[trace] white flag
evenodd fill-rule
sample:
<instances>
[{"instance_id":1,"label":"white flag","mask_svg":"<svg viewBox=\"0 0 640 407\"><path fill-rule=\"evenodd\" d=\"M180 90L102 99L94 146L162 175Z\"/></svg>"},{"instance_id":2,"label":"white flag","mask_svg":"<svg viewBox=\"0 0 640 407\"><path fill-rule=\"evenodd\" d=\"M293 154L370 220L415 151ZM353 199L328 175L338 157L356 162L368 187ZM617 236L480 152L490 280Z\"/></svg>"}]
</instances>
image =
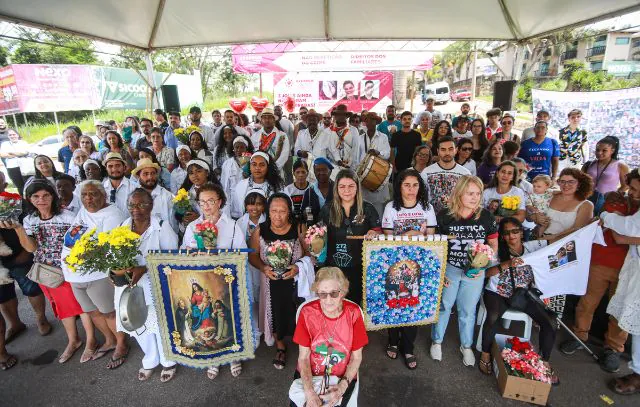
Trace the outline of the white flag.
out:
<instances>
[{"instance_id":1,"label":"white flag","mask_svg":"<svg viewBox=\"0 0 640 407\"><path fill-rule=\"evenodd\" d=\"M535 283L538 289L543 292L543 299L558 295L565 294L583 295L586 291L588 281L592 244L601 228L596 221L561 239L541 249L523 256L522 258L526 265L530 265L533 271Z\"/></svg>"}]
</instances>

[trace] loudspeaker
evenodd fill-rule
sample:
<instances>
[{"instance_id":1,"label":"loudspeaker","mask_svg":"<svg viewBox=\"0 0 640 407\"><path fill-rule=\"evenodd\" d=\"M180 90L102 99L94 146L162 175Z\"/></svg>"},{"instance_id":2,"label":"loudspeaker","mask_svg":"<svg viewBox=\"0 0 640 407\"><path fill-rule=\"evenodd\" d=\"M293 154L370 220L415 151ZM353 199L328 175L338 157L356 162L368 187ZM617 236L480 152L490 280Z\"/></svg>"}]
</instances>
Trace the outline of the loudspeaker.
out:
<instances>
[{"instance_id":1,"label":"loudspeaker","mask_svg":"<svg viewBox=\"0 0 640 407\"><path fill-rule=\"evenodd\" d=\"M164 110L166 112L175 111L180 112L180 105L177 87L177 85L162 85L161 88Z\"/></svg>"},{"instance_id":2,"label":"loudspeaker","mask_svg":"<svg viewBox=\"0 0 640 407\"><path fill-rule=\"evenodd\" d=\"M495 108L500 108L503 112L506 111L512 110L515 93L515 85L517 81L513 80L509 80L507 81L497 81L494 83L493 106Z\"/></svg>"}]
</instances>

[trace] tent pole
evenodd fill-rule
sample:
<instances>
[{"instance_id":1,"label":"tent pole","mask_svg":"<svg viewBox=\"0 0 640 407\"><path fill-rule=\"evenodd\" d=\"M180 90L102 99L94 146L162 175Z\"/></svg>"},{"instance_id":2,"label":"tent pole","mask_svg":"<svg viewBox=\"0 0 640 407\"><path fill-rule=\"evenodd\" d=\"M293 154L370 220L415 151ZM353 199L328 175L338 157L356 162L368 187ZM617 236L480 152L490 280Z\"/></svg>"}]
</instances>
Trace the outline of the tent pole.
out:
<instances>
[{"instance_id":1,"label":"tent pole","mask_svg":"<svg viewBox=\"0 0 640 407\"><path fill-rule=\"evenodd\" d=\"M414 102L416 92L415 79L415 77L416 73L414 69L412 72L412 82L410 96L411 96L410 103L410 111L413 112Z\"/></svg>"},{"instance_id":2,"label":"tent pole","mask_svg":"<svg viewBox=\"0 0 640 407\"><path fill-rule=\"evenodd\" d=\"M60 132L60 128L58 120L57 114L54 110L53 115L54 113L54 120L56 125L57 131L58 134L62 134Z\"/></svg>"},{"instance_id":3,"label":"tent pole","mask_svg":"<svg viewBox=\"0 0 640 407\"><path fill-rule=\"evenodd\" d=\"M473 60L472 69L472 73L471 94L471 103L475 100L477 81L476 67L477 53L477 43L475 40L474 42Z\"/></svg>"},{"instance_id":4,"label":"tent pole","mask_svg":"<svg viewBox=\"0 0 640 407\"><path fill-rule=\"evenodd\" d=\"M16 129L18 128L18 126L15 113L12 114L14 123L15 130Z\"/></svg>"},{"instance_id":5,"label":"tent pole","mask_svg":"<svg viewBox=\"0 0 640 407\"><path fill-rule=\"evenodd\" d=\"M150 51L145 54L145 60L147 71L148 82L152 92L151 97L151 108L154 109L161 107L158 98L155 78L154 71L153 62L151 57L151 53Z\"/></svg>"},{"instance_id":6,"label":"tent pole","mask_svg":"<svg viewBox=\"0 0 640 407\"><path fill-rule=\"evenodd\" d=\"M263 86L262 73L259 73L259 97L262 98L263 96Z\"/></svg>"},{"instance_id":7,"label":"tent pole","mask_svg":"<svg viewBox=\"0 0 640 407\"><path fill-rule=\"evenodd\" d=\"M27 120L26 113L23 112L23 118L25 127L26 126L28 126L28 122Z\"/></svg>"}]
</instances>

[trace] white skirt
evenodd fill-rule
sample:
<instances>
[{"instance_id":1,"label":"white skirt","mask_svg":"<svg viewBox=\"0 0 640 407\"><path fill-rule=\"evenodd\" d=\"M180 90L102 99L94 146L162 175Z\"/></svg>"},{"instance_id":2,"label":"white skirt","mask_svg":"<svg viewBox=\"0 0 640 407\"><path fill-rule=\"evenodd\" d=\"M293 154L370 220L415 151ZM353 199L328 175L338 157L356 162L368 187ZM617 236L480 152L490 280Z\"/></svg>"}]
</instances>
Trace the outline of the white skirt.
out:
<instances>
[{"instance_id":1,"label":"white skirt","mask_svg":"<svg viewBox=\"0 0 640 407\"><path fill-rule=\"evenodd\" d=\"M639 249L637 246L630 246L625 262L620 272L618 285L615 294L611 299L607 308L607 313L617 319L619 327L630 334L635 335L640 335L640 257L632 254Z\"/></svg>"}]
</instances>

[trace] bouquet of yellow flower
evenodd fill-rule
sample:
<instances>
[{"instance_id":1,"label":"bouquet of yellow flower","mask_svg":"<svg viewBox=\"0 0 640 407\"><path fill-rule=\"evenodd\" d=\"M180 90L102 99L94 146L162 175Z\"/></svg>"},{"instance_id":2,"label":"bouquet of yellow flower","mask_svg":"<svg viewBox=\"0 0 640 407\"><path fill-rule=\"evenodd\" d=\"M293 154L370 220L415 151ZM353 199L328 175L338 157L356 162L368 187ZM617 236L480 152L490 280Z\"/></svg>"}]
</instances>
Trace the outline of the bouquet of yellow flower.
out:
<instances>
[{"instance_id":1,"label":"bouquet of yellow flower","mask_svg":"<svg viewBox=\"0 0 640 407\"><path fill-rule=\"evenodd\" d=\"M179 142L183 144L188 146L189 144L189 135L194 131L200 131L200 127L193 125L191 125L186 128L182 128L182 127L173 130L173 133Z\"/></svg>"},{"instance_id":2,"label":"bouquet of yellow flower","mask_svg":"<svg viewBox=\"0 0 640 407\"><path fill-rule=\"evenodd\" d=\"M121 226L111 230L110 232L101 232L97 234L95 227L83 235L80 239L76 241L69 254L64 260L72 272L77 272L83 274L94 272L110 273L110 271L125 270L139 265L135 257L139 254L140 236L134 232L127 226Z\"/></svg>"},{"instance_id":3,"label":"bouquet of yellow flower","mask_svg":"<svg viewBox=\"0 0 640 407\"><path fill-rule=\"evenodd\" d=\"M515 215L518 210L520 206L521 200L520 196L516 195L506 195L502 197L500 207L495 215L506 217Z\"/></svg>"},{"instance_id":4,"label":"bouquet of yellow flower","mask_svg":"<svg viewBox=\"0 0 640 407\"><path fill-rule=\"evenodd\" d=\"M188 192L184 188L180 188L175 196L172 200L174 207L174 212L180 216L184 216L188 212L193 211Z\"/></svg>"}]
</instances>

